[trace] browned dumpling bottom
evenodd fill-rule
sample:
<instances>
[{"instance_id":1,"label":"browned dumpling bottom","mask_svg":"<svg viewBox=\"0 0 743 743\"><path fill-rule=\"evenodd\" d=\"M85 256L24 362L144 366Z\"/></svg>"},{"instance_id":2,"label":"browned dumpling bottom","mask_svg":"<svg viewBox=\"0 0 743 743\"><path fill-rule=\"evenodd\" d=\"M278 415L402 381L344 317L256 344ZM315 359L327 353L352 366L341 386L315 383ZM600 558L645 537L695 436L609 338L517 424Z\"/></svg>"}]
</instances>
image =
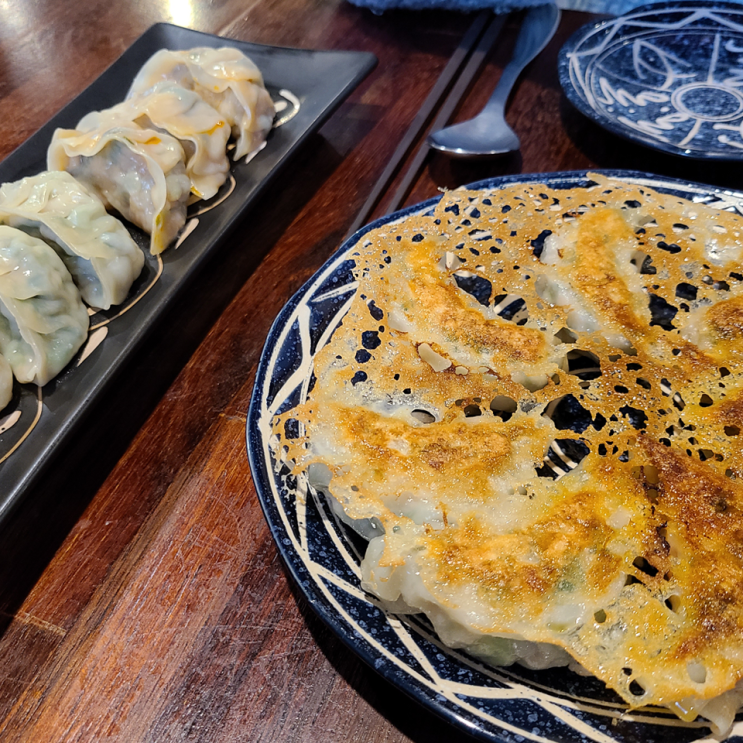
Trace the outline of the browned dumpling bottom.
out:
<instances>
[{"instance_id":1,"label":"browned dumpling bottom","mask_svg":"<svg viewBox=\"0 0 743 743\"><path fill-rule=\"evenodd\" d=\"M368 233L354 251L358 289L348 314L314 361L315 384L307 402L275 419L279 451L344 508L347 517L368 527L369 546L362 567L365 588L385 600L427 614L443 641L499 663L519 661L535 666L573 663L601 679L632 707L661 704L688 721L702 713L720 731L729 727L743 697L735 688L743 676L743 457L740 441L743 424L743 219L735 214L596 175L590 187L558 190L533 182L490 191L447 192L431 216L413 216ZM285 435L288 424L300 437Z\"/></svg>"}]
</instances>

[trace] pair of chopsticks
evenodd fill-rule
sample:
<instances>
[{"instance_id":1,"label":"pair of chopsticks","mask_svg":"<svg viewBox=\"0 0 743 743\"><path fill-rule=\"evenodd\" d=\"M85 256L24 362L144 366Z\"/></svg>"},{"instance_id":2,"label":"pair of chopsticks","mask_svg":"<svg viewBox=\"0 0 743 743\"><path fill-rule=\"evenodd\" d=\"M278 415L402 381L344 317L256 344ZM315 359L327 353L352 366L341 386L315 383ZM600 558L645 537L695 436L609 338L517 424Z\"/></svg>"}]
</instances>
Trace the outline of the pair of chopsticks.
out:
<instances>
[{"instance_id":1,"label":"pair of chopsticks","mask_svg":"<svg viewBox=\"0 0 743 743\"><path fill-rule=\"evenodd\" d=\"M388 214L399 208L403 202L420 171L430 148L426 143L423 134L434 112L439 109L430 128L434 131L445 126L482 65L500 33L505 21L505 14L494 15L491 10L483 10L477 14L401 141L350 228L348 234L353 234L368 221L390 184L398 174L416 143L421 142L386 210Z\"/></svg>"}]
</instances>

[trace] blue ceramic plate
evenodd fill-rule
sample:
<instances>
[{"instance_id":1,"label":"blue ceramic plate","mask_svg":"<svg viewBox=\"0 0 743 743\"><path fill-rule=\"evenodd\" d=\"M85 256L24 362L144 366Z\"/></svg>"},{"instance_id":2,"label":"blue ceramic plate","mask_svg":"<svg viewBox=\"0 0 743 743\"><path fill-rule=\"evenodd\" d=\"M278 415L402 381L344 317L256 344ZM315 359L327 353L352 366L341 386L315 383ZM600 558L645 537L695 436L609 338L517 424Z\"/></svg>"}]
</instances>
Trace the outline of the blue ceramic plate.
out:
<instances>
[{"instance_id":1,"label":"blue ceramic plate","mask_svg":"<svg viewBox=\"0 0 743 743\"><path fill-rule=\"evenodd\" d=\"M486 741L508 742L687 743L709 739L709 728L700 722L684 723L665 710L648 708L629 712L622 700L597 680L562 669L532 671L522 667L494 668L442 645L424 618L391 614L360 587L360 559L366 544L337 519L324 497L290 475L287 464L275 459L271 433L271 418L305 400L312 380L313 358L340 323L356 291L352 255L355 245L369 230L408 215L433 209L437 198L377 220L352 236L282 310L270 331L259 366L247 422L247 445L252 474L270 530L289 570L314 609L350 648L397 687L462 729ZM633 172L605 171L606 175L743 213L743 194ZM493 191L511 183L537 181L558 189L588 185L586 172L503 177L474 184L469 188ZM743 721L733 733L743 736ZM735 734L730 740L743 741Z\"/></svg>"},{"instance_id":2,"label":"blue ceramic plate","mask_svg":"<svg viewBox=\"0 0 743 743\"><path fill-rule=\"evenodd\" d=\"M561 50L559 58L559 78L567 97L583 113L611 132L671 154L701 159L743 160L743 4L703 1L653 3L619 17L585 26L573 35Z\"/></svg>"}]
</instances>

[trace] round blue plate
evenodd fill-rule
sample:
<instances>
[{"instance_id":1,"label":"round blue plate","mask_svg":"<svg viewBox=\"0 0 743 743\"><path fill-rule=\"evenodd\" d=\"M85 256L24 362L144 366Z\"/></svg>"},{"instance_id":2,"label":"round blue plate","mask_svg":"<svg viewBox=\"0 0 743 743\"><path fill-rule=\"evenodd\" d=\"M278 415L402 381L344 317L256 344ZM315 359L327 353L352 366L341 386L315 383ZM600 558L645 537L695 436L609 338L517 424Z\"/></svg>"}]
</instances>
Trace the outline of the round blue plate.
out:
<instances>
[{"instance_id":1,"label":"round blue plate","mask_svg":"<svg viewBox=\"0 0 743 743\"><path fill-rule=\"evenodd\" d=\"M611 132L656 149L676 155L700 159L743 160L743 5L731 2L713 2L703 0L651 4L616 18L584 26L568 40L559 54L559 78L567 97L583 113Z\"/></svg>"},{"instance_id":2,"label":"round blue plate","mask_svg":"<svg viewBox=\"0 0 743 743\"><path fill-rule=\"evenodd\" d=\"M505 743L532 741L539 743L689 743L709 738L709 728L701 722L683 723L667 710L647 708L630 712L622 700L595 678L580 676L564 668L534 671L518 666L506 668L489 667L463 653L443 646L424 617L392 614L361 588L359 563L366 544L337 518L323 496L309 488L303 478L291 475L287 463L278 459L270 425L274 416L304 401L313 383L313 358L344 317L357 287L352 271L354 247L369 230L413 213L430 211L439 199L433 199L375 221L351 237L282 310L271 329L260 361L247 421L247 445L252 475L269 527L287 567L313 608L349 647L394 685L449 721L485 741ZM605 175L743 213L743 194L633 172L604 170ZM517 182L540 182L557 189L589 185L586 172L508 176L472 184L471 189L493 191Z\"/></svg>"}]
</instances>

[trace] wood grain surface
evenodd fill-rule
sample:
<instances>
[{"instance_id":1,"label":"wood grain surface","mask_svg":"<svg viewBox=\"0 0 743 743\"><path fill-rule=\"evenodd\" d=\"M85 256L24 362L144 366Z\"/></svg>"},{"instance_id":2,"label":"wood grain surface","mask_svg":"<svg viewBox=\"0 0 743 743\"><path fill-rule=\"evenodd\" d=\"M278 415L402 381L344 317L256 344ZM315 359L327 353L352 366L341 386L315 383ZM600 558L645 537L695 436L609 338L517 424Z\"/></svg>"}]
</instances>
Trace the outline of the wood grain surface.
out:
<instances>
[{"instance_id":1,"label":"wood grain surface","mask_svg":"<svg viewBox=\"0 0 743 743\"><path fill-rule=\"evenodd\" d=\"M116 1L6 0L0 3L0 157L8 154L112 63L151 23L167 21L236 39L286 46L372 51L380 62L238 226L228 246L204 268L197 298L184 298L170 309L127 372L59 458L55 470L30 492L0 533L0 741L80 741L462 741L470 739L409 700L348 652L316 617L286 575L261 513L244 450L246 416L256 367L269 326L282 306L338 246L472 19L445 12L389 12L380 17L339 0ZM738 184L738 166L689 162L645 150L601 130L569 106L557 81L556 60L560 45L590 16L566 12L557 35L519 83L507 115L522 140L522 152L491 161L463 162L430 153L406 203L434 196L437 190L500 174L594 168L633 168L723 185ZM508 18L496 47L455 116L464 120L479 110L508 60L519 17Z\"/></svg>"}]
</instances>

